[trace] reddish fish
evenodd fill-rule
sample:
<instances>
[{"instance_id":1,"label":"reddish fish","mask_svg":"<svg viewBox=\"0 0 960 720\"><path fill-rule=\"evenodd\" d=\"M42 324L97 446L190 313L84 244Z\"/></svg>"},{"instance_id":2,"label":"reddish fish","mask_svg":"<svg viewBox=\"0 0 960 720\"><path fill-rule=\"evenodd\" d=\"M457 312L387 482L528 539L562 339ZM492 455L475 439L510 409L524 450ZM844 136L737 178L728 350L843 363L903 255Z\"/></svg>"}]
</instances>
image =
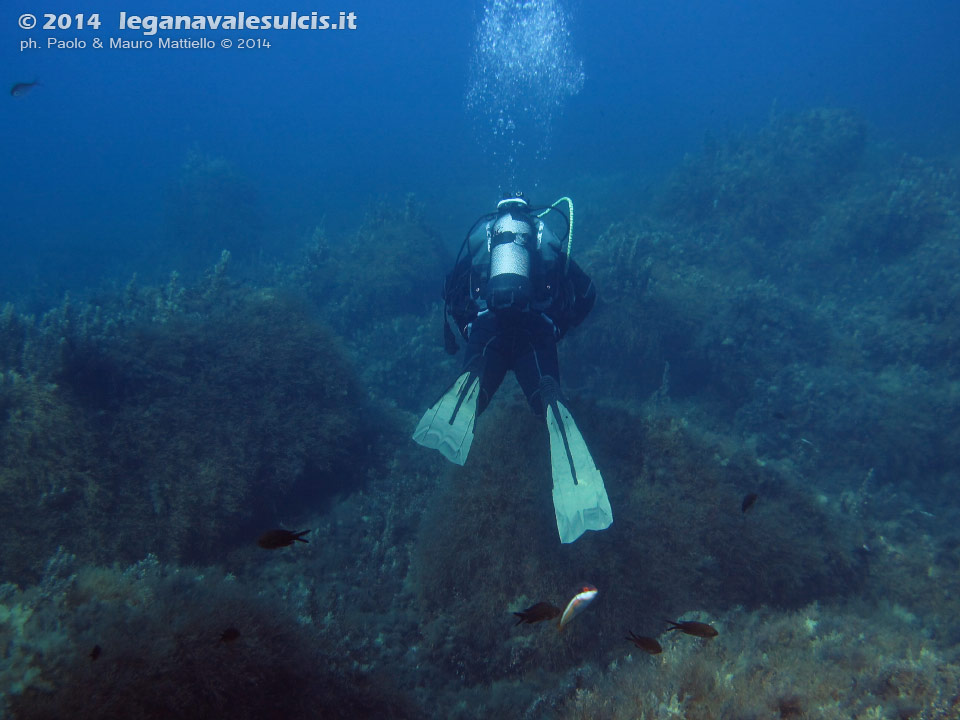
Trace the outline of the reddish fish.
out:
<instances>
[{"instance_id":1,"label":"reddish fish","mask_svg":"<svg viewBox=\"0 0 960 720\"><path fill-rule=\"evenodd\" d=\"M560 631L592 602L598 594L597 588L591 585L585 585L581 589L569 602L564 610L558 625Z\"/></svg>"}]
</instances>

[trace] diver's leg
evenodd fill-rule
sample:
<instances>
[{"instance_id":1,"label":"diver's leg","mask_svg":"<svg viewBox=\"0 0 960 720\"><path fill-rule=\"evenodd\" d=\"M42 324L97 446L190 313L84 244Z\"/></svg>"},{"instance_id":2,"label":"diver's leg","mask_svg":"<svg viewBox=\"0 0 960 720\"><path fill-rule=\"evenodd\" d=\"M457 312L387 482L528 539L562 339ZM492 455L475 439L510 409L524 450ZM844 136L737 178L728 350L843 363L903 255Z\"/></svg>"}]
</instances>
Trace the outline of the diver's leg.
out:
<instances>
[{"instance_id":1,"label":"diver's leg","mask_svg":"<svg viewBox=\"0 0 960 720\"><path fill-rule=\"evenodd\" d=\"M572 543L587 530L603 530L612 523L612 512L601 476L560 391L557 340L551 325L544 320L543 324L531 325L528 337L530 346L516 359L515 372L534 411L545 415L549 434L554 503L558 532L562 543Z\"/></svg>"},{"instance_id":2,"label":"diver's leg","mask_svg":"<svg viewBox=\"0 0 960 720\"><path fill-rule=\"evenodd\" d=\"M505 370L499 369L498 353L490 351L496 340L496 323L481 316L475 321L470 332L463 371L445 393L423 416L413 434L413 439L423 446L437 450L452 462L461 465L465 463L473 440L476 416L486 407L493 393L502 380Z\"/></svg>"},{"instance_id":3,"label":"diver's leg","mask_svg":"<svg viewBox=\"0 0 960 720\"><path fill-rule=\"evenodd\" d=\"M509 364L496 316L491 313L477 318L470 328L463 369L477 373L480 377L480 389L477 410L477 416L484 411L505 377Z\"/></svg>"},{"instance_id":4,"label":"diver's leg","mask_svg":"<svg viewBox=\"0 0 960 720\"><path fill-rule=\"evenodd\" d=\"M553 325L540 317L528 327L526 347L521 349L514 364L514 372L534 413L540 416L544 415L545 403L542 396L541 385L544 378L551 377L559 392L560 375L556 336Z\"/></svg>"}]
</instances>

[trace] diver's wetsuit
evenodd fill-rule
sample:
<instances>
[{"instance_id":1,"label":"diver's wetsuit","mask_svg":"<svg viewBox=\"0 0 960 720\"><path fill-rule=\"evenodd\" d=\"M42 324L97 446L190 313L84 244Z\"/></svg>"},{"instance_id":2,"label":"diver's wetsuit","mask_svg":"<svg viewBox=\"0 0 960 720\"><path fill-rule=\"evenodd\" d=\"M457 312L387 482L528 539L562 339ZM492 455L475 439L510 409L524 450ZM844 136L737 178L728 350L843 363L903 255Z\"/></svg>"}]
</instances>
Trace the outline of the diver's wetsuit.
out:
<instances>
[{"instance_id":1,"label":"diver's wetsuit","mask_svg":"<svg viewBox=\"0 0 960 720\"><path fill-rule=\"evenodd\" d=\"M440 398L423 414L411 438L421 446L439 451L447 460L462 467L466 462L473 442L477 414L484 411L509 369L513 370L534 412L544 417L549 440L553 501L561 543L572 543L589 530L600 531L612 525L613 515L601 474L560 390L557 344L567 331L584 320L596 302L596 291L589 277L561 251L562 243L541 218L557 206L531 210L519 193L498 203L497 212L480 217L467 234L452 272L444 278L444 346L451 355L459 350L448 316L467 342L463 371ZM569 249L569 221L565 240ZM573 203L566 199L571 213Z\"/></svg>"},{"instance_id":2,"label":"diver's wetsuit","mask_svg":"<svg viewBox=\"0 0 960 720\"><path fill-rule=\"evenodd\" d=\"M554 254L552 260L544 260L534 279L536 300L529 308L522 310L494 311L482 308L475 296L484 286L483 278L471 280L469 265L460 265L448 279L447 287L459 289L459 297L448 297L448 306L461 334L467 341L464 369L480 373L481 382L477 413L484 411L509 369L513 370L530 405L537 415L543 415L544 408L540 393L541 379L547 376L553 377L558 388L560 379L557 344L570 328L580 324L593 307L596 299L596 290L591 280L578 265L561 254Z\"/></svg>"}]
</instances>

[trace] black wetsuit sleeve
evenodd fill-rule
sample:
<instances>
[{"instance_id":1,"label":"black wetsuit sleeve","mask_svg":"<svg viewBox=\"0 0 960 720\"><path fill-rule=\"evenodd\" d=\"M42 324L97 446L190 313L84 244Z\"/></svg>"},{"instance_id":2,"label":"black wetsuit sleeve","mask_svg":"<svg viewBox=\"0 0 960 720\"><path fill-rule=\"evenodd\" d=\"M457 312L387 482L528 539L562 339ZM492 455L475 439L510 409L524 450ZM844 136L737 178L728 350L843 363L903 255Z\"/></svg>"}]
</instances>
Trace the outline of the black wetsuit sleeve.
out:
<instances>
[{"instance_id":1,"label":"black wetsuit sleeve","mask_svg":"<svg viewBox=\"0 0 960 720\"><path fill-rule=\"evenodd\" d=\"M580 324L587 316L594 307L596 300L596 287L590 278L576 262L571 259L565 273L561 275L556 302L556 312L551 313L552 318L559 329L561 337L570 329ZM561 268L566 259L562 257L558 264Z\"/></svg>"}]
</instances>

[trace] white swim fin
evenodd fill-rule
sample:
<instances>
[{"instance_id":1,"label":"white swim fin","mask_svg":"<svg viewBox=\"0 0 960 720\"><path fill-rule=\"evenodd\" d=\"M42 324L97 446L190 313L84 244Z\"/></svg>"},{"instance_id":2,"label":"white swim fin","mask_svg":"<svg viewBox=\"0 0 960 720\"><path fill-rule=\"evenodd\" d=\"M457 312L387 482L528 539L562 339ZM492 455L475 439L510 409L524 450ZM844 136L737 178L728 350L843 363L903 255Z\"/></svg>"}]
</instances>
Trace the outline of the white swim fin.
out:
<instances>
[{"instance_id":1,"label":"white swim fin","mask_svg":"<svg viewBox=\"0 0 960 720\"><path fill-rule=\"evenodd\" d=\"M605 489L602 477L569 411L558 398L546 406L547 425L549 429L554 502L558 529L562 543L573 543L587 530L604 530L613 523L612 510Z\"/></svg>"},{"instance_id":2,"label":"white swim fin","mask_svg":"<svg viewBox=\"0 0 960 720\"><path fill-rule=\"evenodd\" d=\"M422 417L413 435L414 440L425 447L437 450L453 463L463 465L467 458L473 439L480 385L480 376L476 372L467 371L460 375L450 388Z\"/></svg>"}]
</instances>

